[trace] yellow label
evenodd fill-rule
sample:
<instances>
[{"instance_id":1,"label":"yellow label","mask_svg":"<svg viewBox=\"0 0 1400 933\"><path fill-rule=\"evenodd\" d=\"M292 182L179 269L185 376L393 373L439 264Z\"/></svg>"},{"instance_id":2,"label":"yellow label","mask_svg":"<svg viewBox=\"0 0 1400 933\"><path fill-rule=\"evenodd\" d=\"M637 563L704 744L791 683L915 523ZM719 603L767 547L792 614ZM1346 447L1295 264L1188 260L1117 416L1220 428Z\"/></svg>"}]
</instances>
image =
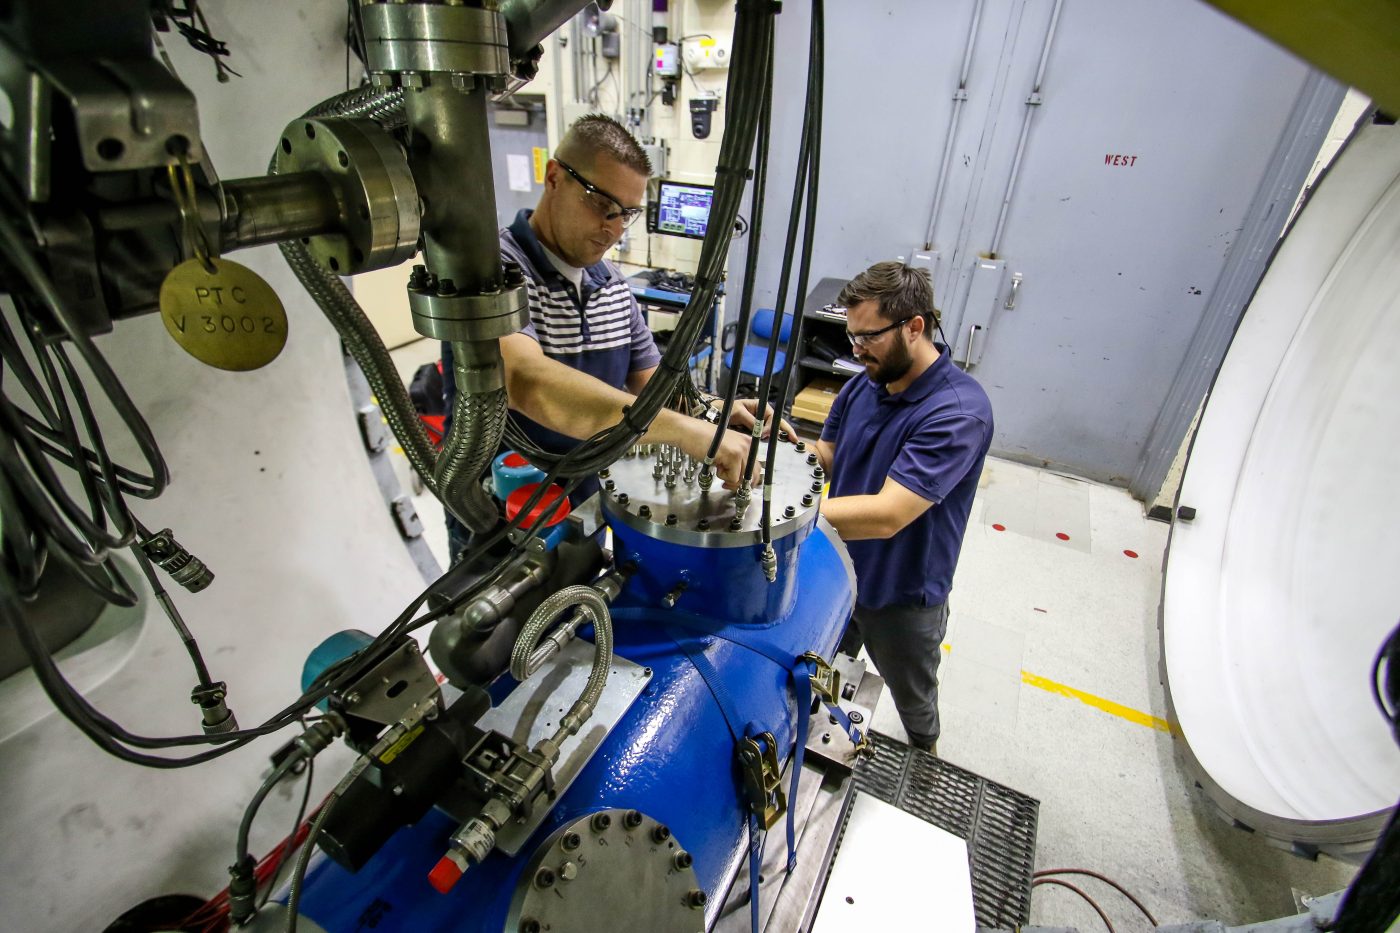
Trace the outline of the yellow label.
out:
<instances>
[{"instance_id":1,"label":"yellow label","mask_svg":"<svg viewBox=\"0 0 1400 933\"><path fill-rule=\"evenodd\" d=\"M388 765L406 749L426 728L420 723L392 745L378 758L383 764Z\"/></svg>"},{"instance_id":2,"label":"yellow label","mask_svg":"<svg viewBox=\"0 0 1400 933\"><path fill-rule=\"evenodd\" d=\"M533 147L532 152L534 175L534 180L535 184L544 184L548 154L547 149L543 147Z\"/></svg>"},{"instance_id":3,"label":"yellow label","mask_svg":"<svg viewBox=\"0 0 1400 933\"><path fill-rule=\"evenodd\" d=\"M699 41L700 48L713 48L718 45L716 39L709 37L701 37Z\"/></svg>"},{"instance_id":4,"label":"yellow label","mask_svg":"<svg viewBox=\"0 0 1400 933\"><path fill-rule=\"evenodd\" d=\"M159 294L160 315L170 336L189 354L210 366L231 371L249 371L265 366L279 355L287 340L288 320L283 306L272 287L251 269L226 259L210 259L214 272L208 271L199 259L190 259L176 266L164 279Z\"/></svg>"}]
</instances>

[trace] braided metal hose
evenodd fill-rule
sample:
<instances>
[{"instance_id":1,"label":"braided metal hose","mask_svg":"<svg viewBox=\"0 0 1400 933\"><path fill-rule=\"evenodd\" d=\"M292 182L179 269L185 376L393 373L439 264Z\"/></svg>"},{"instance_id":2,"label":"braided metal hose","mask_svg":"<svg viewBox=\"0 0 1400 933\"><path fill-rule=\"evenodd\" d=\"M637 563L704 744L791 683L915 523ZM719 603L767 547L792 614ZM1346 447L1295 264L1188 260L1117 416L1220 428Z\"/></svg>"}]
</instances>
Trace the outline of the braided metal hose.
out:
<instances>
[{"instance_id":1,"label":"braided metal hose","mask_svg":"<svg viewBox=\"0 0 1400 933\"><path fill-rule=\"evenodd\" d=\"M459 392L454 406L452 430L438 456L385 347L375 328L339 277L322 266L299 241L289 241L278 244L292 271L326 316L361 369L393 433L415 471L449 511L477 533L491 529L497 522L496 507L477 482L499 446L506 419L507 403L504 389L477 394ZM369 88L350 91L318 104L304 115L309 118L330 116L371 119L387 130L406 123L402 89L380 90ZM275 158L268 171L275 173Z\"/></svg>"},{"instance_id":2,"label":"braided metal hose","mask_svg":"<svg viewBox=\"0 0 1400 933\"><path fill-rule=\"evenodd\" d=\"M575 585L563 589L546 598L527 620L520 633L513 648L510 669L513 676L522 681L529 675L531 657L543 633L559 615L571 608L577 608L595 628L593 665L583 693L561 722L561 726L554 739L555 743L577 731L591 715L605 686L611 667L613 647L613 634L610 612L606 601L598 590L589 585Z\"/></svg>"},{"instance_id":3,"label":"braided metal hose","mask_svg":"<svg viewBox=\"0 0 1400 933\"><path fill-rule=\"evenodd\" d=\"M433 479L439 497L468 528L477 533L489 531L500 520L495 503L482 487L481 477L500 445L506 421L507 409L507 392L503 388L481 393L458 392L454 402L452 427L437 458ZM454 366L458 376L460 385L460 370Z\"/></svg>"}]
</instances>

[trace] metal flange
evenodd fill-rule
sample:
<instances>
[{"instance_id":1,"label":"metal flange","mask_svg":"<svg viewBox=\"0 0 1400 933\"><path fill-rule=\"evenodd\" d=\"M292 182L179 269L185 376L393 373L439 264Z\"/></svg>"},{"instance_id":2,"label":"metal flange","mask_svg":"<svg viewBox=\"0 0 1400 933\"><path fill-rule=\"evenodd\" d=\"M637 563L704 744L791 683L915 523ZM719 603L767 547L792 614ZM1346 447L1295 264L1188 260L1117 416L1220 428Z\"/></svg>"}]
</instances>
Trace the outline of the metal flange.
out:
<instances>
[{"instance_id":1,"label":"metal flange","mask_svg":"<svg viewBox=\"0 0 1400 933\"><path fill-rule=\"evenodd\" d=\"M459 77L510 75L507 25L499 12L469 6L414 2L410 3L371 3L361 8L368 67L377 84L398 83L407 86L420 86L434 74L445 74Z\"/></svg>"},{"instance_id":2,"label":"metal flange","mask_svg":"<svg viewBox=\"0 0 1400 933\"><path fill-rule=\"evenodd\" d=\"M519 282L518 269L513 276L508 275L506 285L498 291L475 294L457 292L450 280L434 278L420 265L415 268L408 285L409 303L415 329L425 336L447 341L480 341L493 340L518 332L529 322L526 287Z\"/></svg>"},{"instance_id":3,"label":"metal flange","mask_svg":"<svg viewBox=\"0 0 1400 933\"><path fill-rule=\"evenodd\" d=\"M403 150L384 130L370 120L343 118L297 119L284 128L276 160L278 174L314 171L329 181L340 207L340 231L302 239L312 254L336 274L347 276L398 264L416 253L420 231L419 196Z\"/></svg>"}]
</instances>

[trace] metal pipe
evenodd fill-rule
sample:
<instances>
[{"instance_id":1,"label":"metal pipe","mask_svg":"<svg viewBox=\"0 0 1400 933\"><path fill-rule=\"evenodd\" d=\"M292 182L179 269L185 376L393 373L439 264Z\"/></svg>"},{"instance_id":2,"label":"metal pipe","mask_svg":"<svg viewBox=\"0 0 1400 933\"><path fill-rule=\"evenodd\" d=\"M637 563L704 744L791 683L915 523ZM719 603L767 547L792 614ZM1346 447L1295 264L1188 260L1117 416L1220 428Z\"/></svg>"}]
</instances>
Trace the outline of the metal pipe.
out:
<instances>
[{"instance_id":1,"label":"metal pipe","mask_svg":"<svg viewBox=\"0 0 1400 933\"><path fill-rule=\"evenodd\" d=\"M501 288L502 278L488 123L488 89L482 86L463 91L444 81L405 93L405 107L410 128L409 163L424 206L422 225L428 267L438 280L451 279L457 291L475 295Z\"/></svg>"},{"instance_id":2,"label":"metal pipe","mask_svg":"<svg viewBox=\"0 0 1400 933\"><path fill-rule=\"evenodd\" d=\"M1010 172L997 223L987 255L995 258L999 252L1011 201L1016 187L1035 109L1043 102L1040 92L1064 0L1056 0L1047 29L1033 87L1027 99L1025 112L1016 151Z\"/></svg>"},{"instance_id":3,"label":"metal pipe","mask_svg":"<svg viewBox=\"0 0 1400 933\"><path fill-rule=\"evenodd\" d=\"M223 185L223 217L220 227L221 245L225 251L323 234L341 228L340 206L327 180L318 172L303 172L286 175L273 175L225 181Z\"/></svg>"},{"instance_id":4,"label":"metal pipe","mask_svg":"<svg viewBox=\"0 0 1400 933\"><path fill-rule=\"evenodd\" d=\"M505 0L500 6L500 11L508 25L509 49L512 60L521 58L585 6L583 0ZM599 8L605 10L611 7L611 0L604 0L598 3Z\"/></svg>"},{"instance_id":5,"label":"metal pipe","mask_svg":"<svg viewBox=\"0 0 1400 933\"><path fill-rule=\"evenodd\" d=\"M948 127L925 240L925 249L932 249L942 199L951 163L952 151L962 111L962 105L967 99L966 88L975 46L975 40L986 0L976 0L968 32L957 88L953 96L953 104L950 114Z\"/></svg>"}]
</instances>

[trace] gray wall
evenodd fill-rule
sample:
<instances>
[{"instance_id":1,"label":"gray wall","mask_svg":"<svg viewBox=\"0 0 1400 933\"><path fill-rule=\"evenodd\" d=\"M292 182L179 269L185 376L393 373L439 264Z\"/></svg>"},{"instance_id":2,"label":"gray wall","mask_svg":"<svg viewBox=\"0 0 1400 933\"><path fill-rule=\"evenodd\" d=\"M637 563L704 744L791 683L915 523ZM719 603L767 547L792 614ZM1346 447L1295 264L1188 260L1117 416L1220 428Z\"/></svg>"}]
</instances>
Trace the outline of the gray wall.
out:
<instances>
[{"instance_id":1,"label":"gray wall","mask_svg":"<svg viewBox=\"0 0 1400 933\"><path fill-rule=\"evenodd\" d=\"M1311 72L1289 55L1195 0L1065 0L1000 252L1007 266L976 375L996 407L996 451L1122 485L1132 476L1252 204ZM922 246L973 3L839 2L827 3L827 64L822 180L812 278L844 276ZM961 347L971 268L990 245L1053 3L1049 0L987 0L935 243L942 254L935 285L947 332ZM787 4L780 18L774 140L775 161L756 296L766 306L775 298L805 76L808 20L805 5ZM1016 311L1000 310L1012 272L1025 276ZM1106 154L1137 155L1132 166L1105 165ZM730 270L743 274L737 254Z\"/></svg>"}]
</instances>

